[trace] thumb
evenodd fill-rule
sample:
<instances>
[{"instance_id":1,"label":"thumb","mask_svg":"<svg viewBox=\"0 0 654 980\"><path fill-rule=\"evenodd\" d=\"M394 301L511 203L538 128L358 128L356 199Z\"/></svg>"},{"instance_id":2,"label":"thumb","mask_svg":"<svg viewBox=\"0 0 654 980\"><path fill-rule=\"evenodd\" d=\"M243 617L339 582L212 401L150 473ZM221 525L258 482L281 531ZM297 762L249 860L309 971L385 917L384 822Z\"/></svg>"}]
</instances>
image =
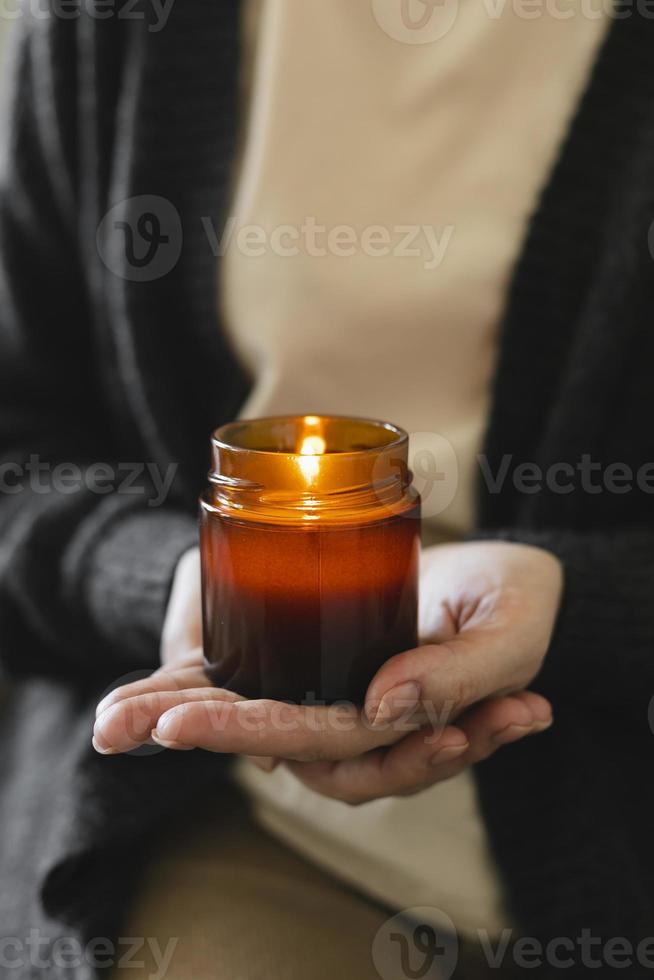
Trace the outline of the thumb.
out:
<instances>
[{"instance_id":1,"label":"thumb","mask_svg":"<svg viewBox=\"0 0 654 980\"><path fill-rule=\"evenodd\" d=\"M364 711L369 722L375 728L395 721L416 709L422 708L431 722L434 717L441 719L444 712L452 719L472 704L494 694L506 693L506 656L493 636L483 630L475 630L465 635L461 634L443 644L429 644L396 655L383 665L372 680L367 692Z\"/></svg>"}]
</instances>

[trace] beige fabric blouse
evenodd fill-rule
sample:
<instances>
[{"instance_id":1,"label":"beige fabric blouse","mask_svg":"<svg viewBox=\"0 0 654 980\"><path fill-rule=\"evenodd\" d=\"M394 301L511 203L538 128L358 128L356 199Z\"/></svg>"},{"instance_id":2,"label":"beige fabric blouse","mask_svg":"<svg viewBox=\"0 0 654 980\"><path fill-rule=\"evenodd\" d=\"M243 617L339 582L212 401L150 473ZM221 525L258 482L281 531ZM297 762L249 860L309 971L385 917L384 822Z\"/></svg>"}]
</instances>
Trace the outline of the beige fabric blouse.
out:
<instances>
[{"instance_id":1,"label":"beige fabric blouse","mask_svg":"<svg viewBox=\"0 0 654 980\"><path fill-rule=\"evenodd\" d=\"M476 458L486 421L498 323L510 274L524 231L608 23L608 15L586 16L579 0L569 2L570 17L558 18L544 4L539 17L522 17L523 6L443 0L422 28L401 22L399 1L381 0L266 0L259 18L257 6L248 8L247 44L256 45L247 130L220 283L221 311L237 353L255 381L243 414L335 413L387 418L410 431L419 487L425 492L428 540L462 535L472 527ZM469 773L408 799L383 799L354 810L303 789L283 767L269 777L241 763L238 777L255 801L260 822L303 853L365 891L397 907L431 906L448 914L462 930L501 929L508 920ZM432 481L433 463L445 479Z\"/></svg>"}]
</instances>

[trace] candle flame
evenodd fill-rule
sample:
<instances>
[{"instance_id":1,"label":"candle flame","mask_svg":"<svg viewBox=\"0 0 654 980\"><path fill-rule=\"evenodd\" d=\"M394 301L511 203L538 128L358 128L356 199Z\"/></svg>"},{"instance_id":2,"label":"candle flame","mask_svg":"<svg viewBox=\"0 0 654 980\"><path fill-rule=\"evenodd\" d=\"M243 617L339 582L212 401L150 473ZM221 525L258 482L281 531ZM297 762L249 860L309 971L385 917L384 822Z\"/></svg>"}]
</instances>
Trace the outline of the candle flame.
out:
<instances>
[{"instance_id":1,"label":"candle flame","mask_svg":"<svg viewBox=\"0 0 654 980\"><path fill-rule=\"evenodd\" d=\"M326 441L320 436L306 436L303 440L300 449L300 454L304 456L316 456L324 454L326 449Z\"/></svg>"},{"instance_id":2,"label":"candle flame","mask_svg":"<svg viewBox=\"0 0 654 980\"><path fill-rule=\"evenodd\" d=\"M323 437L316 435L310 435L304 437L300 446L298 463L306 481L309 485L314 482L320 470L320 463L318 457L324 454L326 449L326 443Z\"/></svg>"}]
</instances>

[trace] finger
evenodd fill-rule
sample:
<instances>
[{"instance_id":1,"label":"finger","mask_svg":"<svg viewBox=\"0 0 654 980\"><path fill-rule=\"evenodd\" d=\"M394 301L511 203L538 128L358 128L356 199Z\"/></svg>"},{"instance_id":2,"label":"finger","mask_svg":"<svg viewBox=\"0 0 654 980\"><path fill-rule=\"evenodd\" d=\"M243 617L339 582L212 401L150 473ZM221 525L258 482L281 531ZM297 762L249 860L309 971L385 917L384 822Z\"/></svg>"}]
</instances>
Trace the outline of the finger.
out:
<instances>
[{"instance_id":1,"label":"finger","mask_svg":"<svg viewBox=\"0 0 654 980\"><path fill-rule=\"evenodd\" d=\"M551 705L546 699L532 692L526 691L485 702L480 705L459 720L459 724L469 737L470 747L465 759L466 764L474 764L487 758L503 745L509 744L526 736L544 731L553 725Z\"/></svg>"},{"instance_id":2,"label":"finger","mask_svg":"<svg viewBox=\"0 0 654 980\"><path fill-rule=\"evenodd\" d=\"M403 722L372 730L362 713L352 705L343 704L326 707L308 707L267 700L256 700L234 703L198 699L178 706L162 715L152 736L158 743L170 748L199 747L215 752L278 757L300 761L337 760L356 756L375 748L398 740L417 725Z\"/></svg>"},{"instance_id":3,"label":"finger","mask_svg":"<svg viewBox=\"0 0 654 980\"><path fill-rule=\"evenodd\" d=\"M373 799L415 793L431 785L438 777L439 768L445 763L461 757L468 748L468 740L464 733L455 726L449 726L435 738L432 727L427 726L408 736L390 749L377 749L359 757L334 763L287 763L288 768L308 787L321 794L355 806Z\"/></svg>"},{"instance_id":4,"label":"finger","mask_svg":"<svg viewBox=\"0 0 654 980\"><path fill-rule=\"evenodd\" d=\"M168 690L154 691L118 701L100 714L95 723L93 737L93 745L100 754L113 754L130 751L149 739L162 714L178 705L189 701L212 700L239 701L241 696L221 689L209 687L180 690Z\"/></svg>"},{"instance_id":5,"label":"finger","mask_svg":"<svg viewBox=\"0 0 654 980\"><path fill-rule=\"evenodd\" d=\"M527 691L489 700L471 709L458 719L457 724L470 741L466 752L454 761L445 760L436 773L434 781L443 781L459 774L466 768L485 760L504 746L544 731L552 725L551 705L543 697Z\"/></svg>"},{"instance_id":6,"label":"finger","mask_svg":"<svg viewBox=\"0 0 654 980\"><path fill-rule=\"evenodd\" d=\"M366 695L365 710L371 724L388 723L406 709L407 699L413 698L416 705L420 704L428 714L441 715L444 711L452 720L472 704L492 696L506 687L505 677L519 677L518 655L505 651L504 642L491 630L471 630L445 643L425 645L396 655L384 664L373 679Z\"/></svg>"},{"instance_id":7,"label":"finger","mask_svg":"<svg viewBox=\"0 0 654 980\"><path fill-rule=\"evenodd\" d=\"M372 726L385 723L397 717L399 712L415 709L420 705L427 706L424 679L437 671L440 675L441 689L439 702L433 701L430 707L438 713L452 698L455 676L458 666L449 645L436 646L432 644L401 653L389 659L379 670L369 685L365 700L365 712Z\"/></svg>"},{"instance_id":8,"label":"finger","mask_svg":"<svg viewBox=\"0 0 654 980\"><path fill-rule=\"evenodd\" d=\"M371 752L359 758L336 763L286 763L300 780L316 792L355 805L377 798L412 794L457 775L470 765L487 757L503 745L547 728L552 724L551 707L545 698L531 692L522 692L518 695L499 698L472 709L454 726L448 726L439 734L426 726L388 749Z\"/></svg>"},{"instance_id":9,"label":"finger","mask_svg":"<svg viewBox=\"0 0 654 980\"><path fill-rule=\"evenodd\" d=\"M180 559L176 567L161 638L161 658L164 663L175 663L180 653L192 647L201 645L202 628L201 623L201 564L199 547L194 547L185 553Z\"/></svg>"},{"instance_id":10,"label":"finger","mask_svg":"<svg viewBox=\"0 0 654 980\"><path fill-rule=\"evenodd\" d=\"M188 666L175 670L170 669L157 671L149 677L117 687L98 703L96 710L96 718L110 707L122 701L137 697L160 692L173 691L179 691L192 688L194 689L212 686L201 667L195 666Z\"/></svg>"}]
</instances>

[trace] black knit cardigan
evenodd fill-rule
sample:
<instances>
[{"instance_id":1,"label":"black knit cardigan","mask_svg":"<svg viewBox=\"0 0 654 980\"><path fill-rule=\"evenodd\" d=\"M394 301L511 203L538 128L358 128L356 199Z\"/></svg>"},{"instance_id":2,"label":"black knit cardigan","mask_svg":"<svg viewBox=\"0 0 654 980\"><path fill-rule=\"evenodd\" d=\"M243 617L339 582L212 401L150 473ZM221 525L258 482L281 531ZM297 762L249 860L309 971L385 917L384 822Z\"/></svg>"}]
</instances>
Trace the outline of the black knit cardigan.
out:
<instances>
[{"instance_id":1,"label":"black knit cardigan","mask_svg":"<svg viewBox=\"0 0 654 980\"><path fill-rule=\"evenodd\" d=\"M216 324L216 258L208 243L206 217L218 224L226 211L237 124L239 47L238 4L222 0L178 0L160 31L151 4L136 0L118 16L40 16L17 24L0 196L0 456L16 465L36 455L43 464L150 463L177 468L172 491L164 506L148 507L154 489L142 474L133 493L45 492L25 475L20 493L6 488L26 470L5 469L0 504L0 658L12 683L0 713L0 936L22 937L33 927L50 936L115 936L127 909L139 853L161 826L199 808L223 771L218 758L203 752L100 759L89 746L96 693L120 676L154 668L165 604L176 559L196 538L195 501L206 476L208 432L237 412L249 387ZM480 535L539 543L562 557L566 571L566 596L554 642L536 686L553 700L556 723L550 733L503 750L476 771L481 804L521 936L579 938L585 928L605 940L654 936L654 839L652 834L654 741L647 715L654 688L654 500L646 480L615 493L575 483L571 492L518 492L511 475L519 464L623 463L635 470L654 460L654 272L649 231L654 215L654 22L625 7L610 32L527 232L507 300L486 453L492 472L509 456L509 474L498 493L480 486ZM169 273L143 282L128 260L124 227L101 219L114 206L124 221L137 220L145 195L171 206L181 222L181 254ZM11 976L87 977L86 966L65 971L53 965L46 973L27 966ZM648 976L646 967L634 966L621 975Z\"/></svg>"}]
</instances>

